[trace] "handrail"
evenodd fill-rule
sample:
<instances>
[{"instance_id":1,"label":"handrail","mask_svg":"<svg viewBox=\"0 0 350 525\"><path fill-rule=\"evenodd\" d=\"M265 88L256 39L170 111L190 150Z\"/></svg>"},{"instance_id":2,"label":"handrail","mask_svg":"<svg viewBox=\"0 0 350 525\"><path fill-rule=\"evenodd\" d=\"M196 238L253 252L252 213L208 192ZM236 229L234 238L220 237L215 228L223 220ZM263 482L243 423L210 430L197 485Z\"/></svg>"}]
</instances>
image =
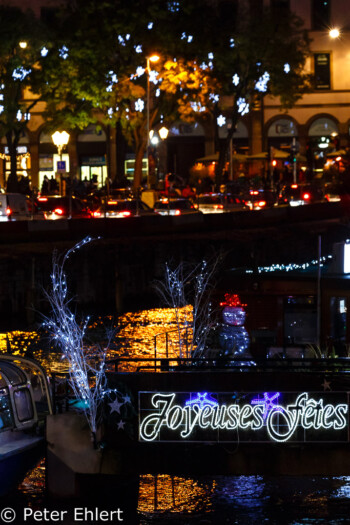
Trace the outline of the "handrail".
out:
<instances>
[{"instance_id":1,"label":"handrail","mask_svg":"<svg viewBox=\"0 0 350 525\"><path fill-rule=\"evenodd\" d=\"M201 372L204 370L233 370L256 372L267 370L279 371L284 370L300 372L301 367L306 372L328 371L344 373L350 374L350 358L345 357L331 358L305 358L301 357L285 358L281 359L273 358L236 359L224 357L212 357L180 358L178 357L166 358L159 357L155 358L135 358L122 357L106 360L106 365L113 365L117 373L120 364L139 364L137 371L154 369L164 372L171 372L178 369L194 372Z\"/></svg>"}]
</instances>

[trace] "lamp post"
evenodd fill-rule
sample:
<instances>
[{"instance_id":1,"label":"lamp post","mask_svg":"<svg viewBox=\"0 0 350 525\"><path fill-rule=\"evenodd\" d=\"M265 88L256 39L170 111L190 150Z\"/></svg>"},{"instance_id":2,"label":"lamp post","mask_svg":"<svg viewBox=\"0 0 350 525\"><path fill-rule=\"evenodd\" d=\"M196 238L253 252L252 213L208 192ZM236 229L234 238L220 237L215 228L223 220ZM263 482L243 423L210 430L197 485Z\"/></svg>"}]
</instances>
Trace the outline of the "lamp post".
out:
<instances>
[{"instance_id":1,"label":"lamp post","mask_svg":"<svg viewBox=\"0 0 350 525\"><path fill-rule=\"evenodd\" d=\"M155 63L161 58L157 55L152 55L147 58L147 69L147 102L146 100L147 106L146 110L147 112L147 125L146 129L147 135L147 184L148 190L150 187L150 181L149 158L150 136L150 62Z\"/></svg>"},{"instance_id":2,"label":"lamp post","mask_svg":"<svg viewBox=\"0 0 350 525\"><path fill-rule=\"evenodd\" d=\"M62 162L62 152L65 146L68 144L70 136L66 131L61 131L63 132L55 131L57 132L53 133L51 137L54 144L57 148L59 157L60 157L60 162ZM62 181L60 178L60 192L62 195L63 184L62 186ZM71 198L70 200L70 218L71 216Z\"/></svg>"}]
</instances>

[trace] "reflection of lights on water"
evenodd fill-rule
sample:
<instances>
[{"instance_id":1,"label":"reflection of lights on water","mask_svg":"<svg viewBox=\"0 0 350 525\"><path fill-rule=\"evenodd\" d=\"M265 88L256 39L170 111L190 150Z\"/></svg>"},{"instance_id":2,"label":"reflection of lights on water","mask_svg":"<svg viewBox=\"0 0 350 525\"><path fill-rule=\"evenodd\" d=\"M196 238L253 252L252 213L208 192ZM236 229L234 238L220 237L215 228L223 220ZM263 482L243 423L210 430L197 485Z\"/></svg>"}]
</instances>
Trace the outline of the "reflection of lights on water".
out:
<instances>
[{"instance_id":1,"label":"reflection of lights on water","mask_svg":"<svg viewBox=\"0 0 350 525\"><path fill-rule=\"evenodd\" d=\"M166 340L168 340L168 357L177 357L179 353L179 340L175 310L168 308L160 308L133 313L127 313L119 317L117 331L107 355L107 360L119 357L144 358L154 358L155 336L157 340L157 358L166 357ZM66 360L62 360L59 353L46 351L40 347L40 336L35 332L14 331L0 335L0 352L8 352L8 342L10 346L12 355L26 355L27 348L33 347L32 356L39 361L48 373L65 373L69 370ZM192 330L184 328L192 322L192 308L188 306L180 309L178 320L181 332L181 337L185 337L186 329L189 336ZM98 332L103 346L105 336L104 329L112 324L112 317L97 318L88 328L91 333ZM123 366L123 371L132 371L136 367L129 364ZM94 344L89 348L92 356L94 353ZM138 366L144 365L140 362ZM164 335L168 331L168 336Z\"/></svg>"},{"instance_id":2,"label":"reflection of lights on water","mask_svg":"<svg viewBox=\"0 0 350 525\"><path fill-rule=\"evenodd\" d=\"M139 500L138 511L142 513L164 512L183 513L210 512L212 509L212 497L215 487L215 480L208 483L201 483L193 479L167 475L160 475L154 476L149 474L140 476Z\"/></svg>"}]
</instances>

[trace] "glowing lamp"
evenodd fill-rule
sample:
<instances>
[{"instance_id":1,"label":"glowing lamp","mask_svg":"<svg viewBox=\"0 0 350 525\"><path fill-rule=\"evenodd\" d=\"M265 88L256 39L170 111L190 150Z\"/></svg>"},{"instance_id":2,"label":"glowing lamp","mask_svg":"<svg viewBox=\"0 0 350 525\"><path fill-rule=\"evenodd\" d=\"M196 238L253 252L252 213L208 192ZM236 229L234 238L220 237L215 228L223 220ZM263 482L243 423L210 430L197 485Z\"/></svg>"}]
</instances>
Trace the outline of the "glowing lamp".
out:
<instances>
[{"instance_id":1,"label":"glowing lamp","mask_svg":"<svg viewBox=\"0 0 350 525\"><path fill-rule=\"evenodd\" d=\"M19 43L19 47L22 49L26 49L27 47L27 42L25 41L20 41Z\"/></svg>"},{"instance_id":2,"label":"glowing lamp","mask_svg":"<svg viewBox=\"0 0 350 525\"><path fill-rule=\"evenodd\" d=\"M272 166L276 167L275 166L277 165L277 161L275 160L272 161Z\"/></svg>"},{"instance_id":3,"label":"glowing lamp","mask_svg":"<svg viewBox=\"0 0 350 525\"><path fill-rule=\"evenodd\" d=\"M163 127L159 129L159 135L161 139L161 140L165 140L167 137L169 132L168 127L167 129L164 125Z\"/></svg>"},{"instance_id":4,"label":"glowing lamp","mask_svg":"<svg viewBox=\"0 0 350 525\"><path fill-rule=\"evenodd\" d=\"M339 38L340 34L340 32L338 28L332 28L329 32L329 34L330 38L335 39L335 38Z\"/></svg>"},{"instance_id":5,"label":"glowing lamp","mask_svg":"<svg viewBox=\"0 0 350 525\"><path fill-rule=\"evenodd\" d=\"M58 154L61 155L62 153L63 148L68 144L70 136L66 131L62 131L62 132L57 131L51 135L52 139L52 140L55 146L56 146L58 150Z\"/></svg>"}]
</instances>

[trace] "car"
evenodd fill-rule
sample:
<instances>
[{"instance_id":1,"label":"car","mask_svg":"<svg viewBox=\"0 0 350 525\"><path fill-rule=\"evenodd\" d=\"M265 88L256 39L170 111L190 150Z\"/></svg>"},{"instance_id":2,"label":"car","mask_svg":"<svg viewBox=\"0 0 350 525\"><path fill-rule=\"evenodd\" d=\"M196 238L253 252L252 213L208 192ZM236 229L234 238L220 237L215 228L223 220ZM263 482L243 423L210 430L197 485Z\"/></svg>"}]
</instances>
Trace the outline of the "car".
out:
<instances>
[{"instance_id":1,"label":"car","mask_svg":"<svg viewBox=\"0 0 350 525\"><path fill-rule=\"evenodd\" d=\"M276 202L276 197L274 192L270 190L262 189L250 189L248 195L244 199L245 204L249 207L250 210L260 210L273 207Z\"/></svg>"},{"instance_id":2,"label":"car","mask_svg":"<svg viewBox=\"0 0 350 525\"><path fill-rule=\"evenodd\" d=\"M37 212L39 213L43 212L46 219L52 220L72 218L92 218L92 213L80 199L74 196L65 196L53 195L51 196L39 196L37 199Z\"/></svg>"},{"instance_id":3,"label":"car","mask_svg":"<svg viewBox=\"0 0 350 525\"><path fill-rule=\"evenodd\" d=\"M92 212L92 216L95 218L122 218L135 217L149 215L153 215L156 213L148 205L139 199L111 199Z\"/></svg>"},{"instance_id":4,"label":"car","mask_svg":"<svg viewBox=\"0 0 350 525\"><path fill-rule=\"evenodd\" d=\"M208 193L206 194L201 194L196 198L196 202L195 204L196 208L204 213L223 213L227 212L248 210L248 207L241 197L236 196L232 194L214 193Z\"/></svg>"},{"instance_id":5,"label":"car","mask_svg":"<svg viewBox=\"0 0 350 525\"><path fill-rule=\"evenodd\" d=\"M287 185L283 186L278 196L278 205L287 205L295 207L297 206L319 202L326 202L325 195L323 189L319 186L314 184L306 183L299 184L295 184Z\"/></svg>"},{"instance_id":6,"label":"car","mask_svg":"<svg viewBox=\"0 0 350 525\"><path fill-rule=\"evenodd\" d=\"M196 209L192 202L188 199L184 198L172 199L174 198L165 198L155 202L154 209L155 212L161 215L167 215L178 216L188 214L199 214L203 213L200 210Z\"/></svg>"},{"instance_id":7,"label":"car","mask_svg":"<svg viewBox=\"0 0 350 525\"><path fill-rule=\"evenodd\" d=\"M341 189L339 185L331 183L326 183L324 189L324 195L327 202L339 202L341 199L340 195Z\"/></svg>"},{"instance_id":8,"label":"car","mask_svg":"<svg viewBox=\"0 0 350 525\"><path fill-rule=\"evenodd\" d=\"M28 207L26 196L22 194L18 193L0 193L0 221L3 222L13 221L26 220L30 219L31 217Z\"/></svg>"}]
</instances>

